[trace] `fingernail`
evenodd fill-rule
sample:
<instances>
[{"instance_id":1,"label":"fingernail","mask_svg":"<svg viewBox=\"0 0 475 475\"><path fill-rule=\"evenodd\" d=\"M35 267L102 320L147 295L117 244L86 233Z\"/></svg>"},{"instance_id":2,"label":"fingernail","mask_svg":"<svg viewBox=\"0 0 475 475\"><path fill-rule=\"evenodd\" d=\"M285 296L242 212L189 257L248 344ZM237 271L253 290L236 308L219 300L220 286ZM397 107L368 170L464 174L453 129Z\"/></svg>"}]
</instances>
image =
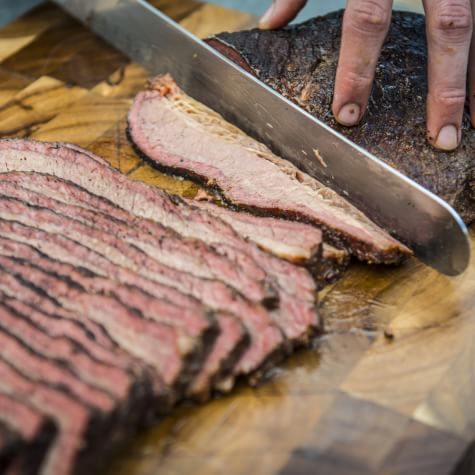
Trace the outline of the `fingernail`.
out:
<instances>
[{"instance_id":1,"label":"fingernail","mask_svg":"<svg viewBox=\"0 0 475 475\"><path fill-rule=\"evenodd\" d=\"M259 23L259 28L264 29L269 29L270 27L270 21L272 17L274 7L274 3L273 3L264 14L260 20Z\"/></svg>"},{"instance_id":2,"label":"fingernail","mask_svg":"<svg viewBox=\"0 0 475 475\"><path fill-rule=\"evenodd\" d=\"M457 148L459 141L459 134L457 128L453 125L447 125L442 127L438 135L435 145L436 148L447 151L451 151Z\"/></svg>"},{"instance_id":3,"label":"fingernail","mask_svg":"<svg viewBox=\"0 0 475 475\"><path fill-rule=\"evenodd\" d=\"M352 126L358 123L360 115L360 107L356 104L350 103L343 106L340 110L336 119L339 123L345 126Z\"/></svg>"}]
</instances>

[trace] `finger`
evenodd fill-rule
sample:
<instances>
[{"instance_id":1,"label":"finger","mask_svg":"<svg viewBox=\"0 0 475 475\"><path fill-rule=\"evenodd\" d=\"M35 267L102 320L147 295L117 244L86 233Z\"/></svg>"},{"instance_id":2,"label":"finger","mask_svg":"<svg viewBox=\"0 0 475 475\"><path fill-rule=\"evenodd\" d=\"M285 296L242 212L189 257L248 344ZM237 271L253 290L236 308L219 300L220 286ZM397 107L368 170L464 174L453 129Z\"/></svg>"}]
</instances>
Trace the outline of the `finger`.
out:
<instances>
[{"instance_id":1,"label":"finger","mask_svg":"<svg viewBox=\"0 0 475 475\"><path fill-rule=\"evenodd\" d=\"M302 8L306 5L306 0L274 0L271 6L262 17L259 23L259 27L263 29L276 29L284 26L294 19Z\"/></svg>"},{"instance_id":2,"label":"finger","mask_svg":"<svg viewBox=\"0 0 475 475\"><path fill-rule=\"evenodd\" d=\"M389 28L391 16L392 0L348 0L343 22L342 40L339 61L337 69L333 102L333 113L337 121L344 125L351 126L359 122L366 108L372 85L377 62L381 49Z\"/></svg>"},{"instance_id":3,"label":"finger","mask_svg":"<svg viewBox=\"0 0 475 475\"><path fill-rule=\"evenodd\" d=\"M427 133L429 142L437 148L448 151L453 150L458 146L461 138L461 125L466 95L466 77L473 24L470 0L424 0L424 6L426 13L428 48L428 72L429 78L427 104Z\"/></svg>"},{"instance_id":4,"label":"finger","mask_svg":"<svg viewBox=\"0 0 475 475\"><path fill-rule=\"evenodd\" d=\"M473 31L472 33L471 46L469 56L469 69L468 67L469 75L469 82L470 114L472 126L475 127L475 35ZM475 0L472 0L472 16L475 23Z\"/></svg>"}]
</instances>

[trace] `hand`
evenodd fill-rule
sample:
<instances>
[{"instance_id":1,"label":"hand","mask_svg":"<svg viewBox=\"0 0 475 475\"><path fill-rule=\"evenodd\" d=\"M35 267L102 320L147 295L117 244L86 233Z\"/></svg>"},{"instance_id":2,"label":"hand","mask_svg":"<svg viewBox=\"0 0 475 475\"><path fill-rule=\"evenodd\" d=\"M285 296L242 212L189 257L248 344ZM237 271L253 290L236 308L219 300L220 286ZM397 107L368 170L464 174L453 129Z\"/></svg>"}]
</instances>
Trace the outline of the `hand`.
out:
<instances>
[{"instance_id":1,"label":"hand","mask_svg":"<svg viewBox=\"0 0 475 475\"><path fill-rule=\"evenodd\" d=\"M423 0L427 24L428 60L427 133L428 140L434 147L444 150L454 150L461 141L461 125L466 95L467 69L469 73L469 91L472 125L475 126L475 41L472 36L475 0ZM392 7L392 0L348 0L344 16L341 49L336 76L332 110L337 121L346 126L352 126L360 121L366 108L371 91L377 61L385 38L389 29ZM274 0L273 4L263 17L260 24L262 28L272 29L281 27L293 19L305 4L306 0Z\"/></svg>"}]
</instances>

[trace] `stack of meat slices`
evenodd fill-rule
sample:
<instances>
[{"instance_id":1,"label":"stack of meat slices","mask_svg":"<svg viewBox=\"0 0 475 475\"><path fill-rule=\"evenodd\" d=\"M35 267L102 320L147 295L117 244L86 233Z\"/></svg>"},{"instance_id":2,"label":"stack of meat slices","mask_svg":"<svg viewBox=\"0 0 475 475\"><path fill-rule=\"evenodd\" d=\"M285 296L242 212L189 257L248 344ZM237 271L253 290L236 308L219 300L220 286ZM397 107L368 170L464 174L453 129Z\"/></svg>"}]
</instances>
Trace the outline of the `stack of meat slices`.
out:
<instances>
[{"instance_id":1,"label":"stack of meat slices","mask_svg":"<svg viewBox=\"0 0 475 475\"><path fill-rule=\"evenodd\" d=\"M307 270L261 249L276 246L275 254L285 254L290 260L309 259L317 266L322 252L322 234L317 230L284 239L286 229L283 223L274 222L275 233L258 234L259 224L253 217L241 218L242 227L236 230L227 223L232 215L220 215L205 202L198 206L130 179L109 167L103 160L75 146L20 140L1 140L0 145L0 395L0 416L0 459L13 470L28 472L43 467L43 472L56 474L91 471L108 447L113 447L140 425L168 411L181 398L205 399L213 388L230 389L238 375L257 376L295 346L304 344L320 327L316 306L316 284Z\"/></svg>"}]
</instances>

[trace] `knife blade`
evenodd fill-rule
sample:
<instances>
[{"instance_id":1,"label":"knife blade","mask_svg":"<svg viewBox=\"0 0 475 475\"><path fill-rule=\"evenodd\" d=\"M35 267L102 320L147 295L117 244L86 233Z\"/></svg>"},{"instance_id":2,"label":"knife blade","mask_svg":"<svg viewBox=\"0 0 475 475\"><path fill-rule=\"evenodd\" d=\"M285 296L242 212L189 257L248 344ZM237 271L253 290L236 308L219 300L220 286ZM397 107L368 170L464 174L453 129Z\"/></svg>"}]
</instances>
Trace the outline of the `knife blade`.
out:
<instances>
[{"instance_id":1,"label":"knife blade","mask_svg":"<svg viewBox=\"0 0 475 475\"><path fill-rule=\"evenodd\" d=\"M344 137L262 83L190 33L144 0L53 0L90 28L96 33L153 74L170 73L185 92L219 113L253 137L269 146L276 154L289 160L301 169L341 194L378 223L409 246L420 260L447 275L456 275L465 271L470 259L470 246L467 229L459 215L444 201Z\"/></svg>"}]
</instances>

